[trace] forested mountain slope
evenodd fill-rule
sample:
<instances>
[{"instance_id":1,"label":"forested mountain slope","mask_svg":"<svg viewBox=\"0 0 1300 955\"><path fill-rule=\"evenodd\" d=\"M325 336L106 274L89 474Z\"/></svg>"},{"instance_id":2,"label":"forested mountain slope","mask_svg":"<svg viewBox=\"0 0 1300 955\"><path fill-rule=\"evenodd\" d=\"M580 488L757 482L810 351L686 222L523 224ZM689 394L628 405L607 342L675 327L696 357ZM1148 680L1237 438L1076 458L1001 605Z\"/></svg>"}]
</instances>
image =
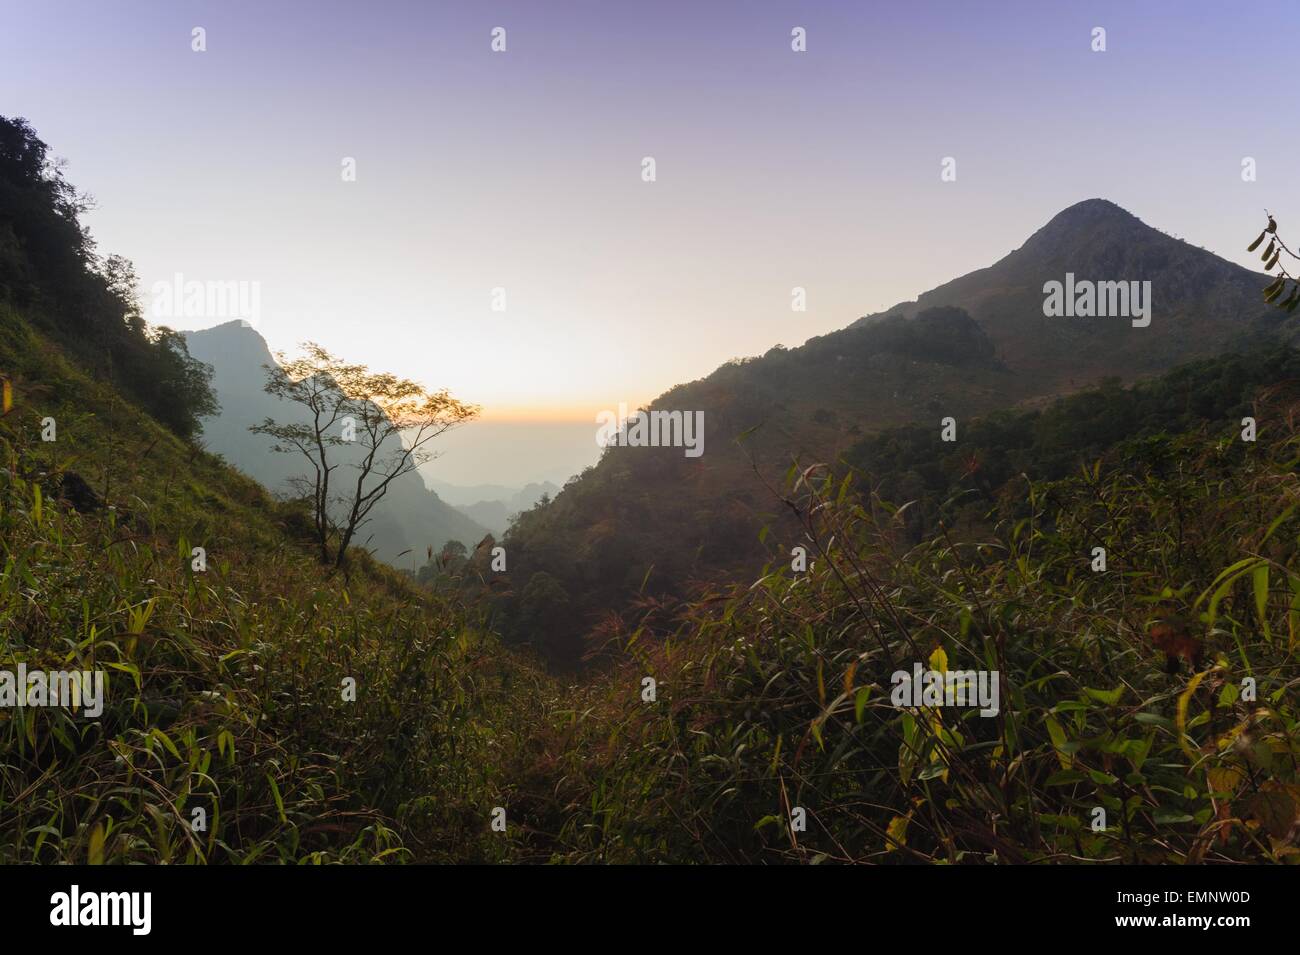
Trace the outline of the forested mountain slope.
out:
<instances>
[{"instance_id":1,"label":"forested mountain slope","mask_svg":"<svg viewBox=\"0 0 1300 955\"><path fill-rule=\"evenodd\" d=\"M789 549L799 529L774 492L792 465L831 462L873 432L914 421L938 438L941 419L952 417L961 425L990 411L1045 401L1111 377L1125 383L1169 369L1180 363L1274 340L1291 340L1297 321L1261 302L1262 277L1160 232L1104 199L1084 201L1061 212L1017 250L990 267L971 273L884 313L792 349L776 348L759 358L724 366L702 380L675 387L650 404L653 409L704 411L704 454L688 458L680 448L620 447L607 449L598 464L568 484L549 506L526 513L507 537L516 594L514 638L549 643L555 656L572 662L609 608L639 593L680 597L696 582L744 578L762 564L761 527ZM1080 280L1150 282L1150 324L1139 328L1127 317L1045 317L1044 283L1066 281L1067 271Z\"/></svg>"}]
</instances>

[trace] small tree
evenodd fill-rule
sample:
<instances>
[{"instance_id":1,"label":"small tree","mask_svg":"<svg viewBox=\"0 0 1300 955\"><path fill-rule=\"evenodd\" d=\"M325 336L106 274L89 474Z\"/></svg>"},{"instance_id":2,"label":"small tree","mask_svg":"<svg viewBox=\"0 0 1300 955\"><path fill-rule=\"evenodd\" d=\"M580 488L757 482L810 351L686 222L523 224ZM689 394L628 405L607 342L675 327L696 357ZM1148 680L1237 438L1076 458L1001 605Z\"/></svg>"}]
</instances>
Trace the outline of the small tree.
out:
<instances>
[{"instance_id":1,"label":"small tree","mask_svg":"<svg viewBox=\"0 0 1300 955\"><path fill-rule=\"evenodd\" d=\"M453 398L445 389L433 393L417 383L391 374L371 372L365 365L345 363L315 343L303 343L304 356L289 362L281 352L275 365L268 365L265 392L305 409L304 421L279 423L269 418L249 430L274 438L273 451L302 454L312 466L312 473L295 478L291 485L312 501L315 534L321 561L342 567L353 538L393 482L435 456L426 446L449 429L476 416L479 409ZM355 481L334 474L345 462L355 473ZM337 537L337 552L331 558L330 537ZM340 449L346 446L357 449L346 457Z\"/></svg>"}]
</instances>

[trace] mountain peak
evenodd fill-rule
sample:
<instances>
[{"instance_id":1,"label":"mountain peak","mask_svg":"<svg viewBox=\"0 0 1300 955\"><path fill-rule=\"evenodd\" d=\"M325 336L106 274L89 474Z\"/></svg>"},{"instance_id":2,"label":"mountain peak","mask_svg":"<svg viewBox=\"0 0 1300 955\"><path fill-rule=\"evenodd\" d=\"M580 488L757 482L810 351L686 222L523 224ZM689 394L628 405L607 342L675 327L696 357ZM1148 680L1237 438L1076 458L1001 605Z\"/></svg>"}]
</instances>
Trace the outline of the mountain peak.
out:
<instances>
[{"instance_id":1,"label":"mountain peak","mask_svg":"<svg viewBox=\"0 0 1300 955\"><path fill-rule=\"evenodd\" d=\"M1058 213L1042 227L1031 235L1020 251L1030 250L1049 254L1066 243L1076 246L1099 237L1109 240L1132 238L1138 233L1155 231L1125 209L1106 199L1094 198L1075 203Z\"/></svg>"},{"instance_id":2,"label":"mountain peak","mask_svg":"<svg viewBox=\"0 0 1300 955\"><path fill-rule=\"evenodd\" d=\"M216 370L215 383L219 391L232 391L243 388L260 392L266 382L263 366L274 363L274 358L266 341L254 327L245 321L238 319L200 330L183 332L189 354L200 361L213 366ZM250 368L253 373L244 375Z\"/></svg>"},{"instance_id":3,"label":"mountain peak","mask_svg":"<svg viewBox=\"0 0 1300 955\"><path fill-rule=\"evenodd\" d=\"M242 333L247 333L258 338L262 338L254 326L244 319L235 319L206 328L184 332L187 337L197 336L228 337Z\"/></svg>"},{"instance_id":4,"label":"mountain peak","mask_svg":"<svg viewBox=\"0 0 1300 955\"><path fill-rule=\"evenodd\" d=\"M1081 275L1146 278L1160 272L1179 271L1173 264L1177 259L1210 273L1246 272L1208 252L1186 243L1145 223L1136 216L1109 200L1094 198L1074 204L1061 211L1028 238L1022 246L995 264L994 268L1034 272L1069 270Z\"/></svg>"},{"instance_id":5,"label":"mountain peak","mask_svg":"<svg viewBox=\"0 0 1300 955\"><path fill-rule=\"evenodd\" d=\"M1076 222L1088 221L1109 217L1120 221L1129 220L1140 221L1133 215L1114 202L1103 198L1091 198L1073 204L1065 208L1050 220L1049 225L1062 220Z\"/></svg>"}]
</instances>

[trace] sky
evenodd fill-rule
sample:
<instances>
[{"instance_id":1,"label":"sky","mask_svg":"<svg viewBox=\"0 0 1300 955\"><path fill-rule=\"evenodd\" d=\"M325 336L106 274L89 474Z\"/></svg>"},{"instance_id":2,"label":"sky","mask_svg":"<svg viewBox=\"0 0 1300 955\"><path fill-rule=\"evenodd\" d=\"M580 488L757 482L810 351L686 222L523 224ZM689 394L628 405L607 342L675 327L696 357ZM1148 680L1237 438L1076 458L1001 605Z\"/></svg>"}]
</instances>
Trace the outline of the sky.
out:
<instances>
[{"instance_id":1,"label":"sky","mask_svg":"<svg viewBox=\"0 0 1300 955\"><path fill-rule=\"evenodd\" d=\"M1269 209L1285 220L1300 217L1300 137L1283 77L1300 39L1300 2L1064 2L520 2L0 0L0 114L26 116L98 207L86 219L102 250L133 259L149 306L157 282L245 282L259 294L255 326L276 351L313 339L341 356L409 377L483 406L483 420L448 441L439 476L460 483L558 480L596 460L595 413L643 403L732 359L796 345L998 260L1070 203L1107 197L1159 229L1255 268L1244 248ZM162 322L184 330L218 324L232 315L169 315ZM806 289L806 311L791 309L793 288ZM806 52L791 49L794 28L806 30ZM955 180L940 178L944 157L955 159ZM505 29L505 52L492 50L494 28ZM1105 52L1094 51L1094 28L1105 29ZM1245 157L1255 160L1255 181L1241 177ZM644 158L654 158L654 182L643 179Z\"/></svg>"}]
</instances>

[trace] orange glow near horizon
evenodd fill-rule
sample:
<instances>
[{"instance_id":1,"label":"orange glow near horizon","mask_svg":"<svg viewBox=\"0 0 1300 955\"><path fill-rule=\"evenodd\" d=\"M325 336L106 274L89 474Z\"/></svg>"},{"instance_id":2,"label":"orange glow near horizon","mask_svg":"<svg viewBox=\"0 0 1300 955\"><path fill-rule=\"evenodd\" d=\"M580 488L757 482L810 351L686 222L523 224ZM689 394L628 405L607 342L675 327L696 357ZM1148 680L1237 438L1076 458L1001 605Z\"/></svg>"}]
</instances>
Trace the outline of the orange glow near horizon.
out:
<instances>
[{"instance_id":1,"label":"orange glow near horizon","mask_svg":"<svg viewBox=\"0 0 1300 955\"><path fill-rule=\"evenodd\" d=\"M591 423L594 429L598 412L607 409L588 403L581 404L540 406L498 404L490 407L484 406L475 420L488 423ZM634 404L628 403L628 407L637 408L649 403L650 398ZM619 402L611 402L608 410L616 410Z\"/></svg>"}]
</instances>

